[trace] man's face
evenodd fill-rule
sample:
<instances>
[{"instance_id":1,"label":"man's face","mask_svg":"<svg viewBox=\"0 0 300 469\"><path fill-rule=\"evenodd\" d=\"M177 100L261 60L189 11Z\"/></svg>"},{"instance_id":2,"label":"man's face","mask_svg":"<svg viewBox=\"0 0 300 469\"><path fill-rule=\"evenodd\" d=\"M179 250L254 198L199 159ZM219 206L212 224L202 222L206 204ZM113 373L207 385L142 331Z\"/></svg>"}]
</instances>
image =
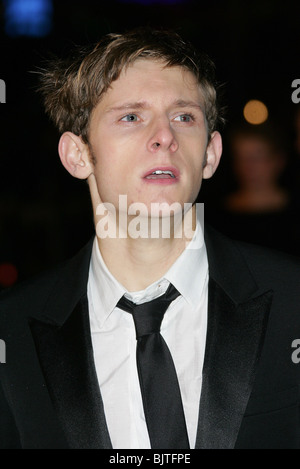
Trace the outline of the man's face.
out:
<instances>
[{"instance_id":1,"label":"man's face","mask_svg":"<svg viewBox=\"0 0 300 469\"><path fill-rule=\"evenodd\" d=\"M178 202L182 205L187 202L194 203L201 185L208 138L203 108L203 100L200 88L193 74L179 67L164 68L163 62L150 60L139 60L128 67L112 85L92 112L89 136L91 151L95 160L94 173L101 202L111 202L117 210L120 193L127 196L128 205L137 202L143 202L150 211L150 203L171 203Z\"/></svg>"},{"instance_id":2,"label":"man's face","mask_svg":"<svg viewBox=\"0 0 300 469\"><path fill-rule=\"evenodd\" d=\"M259 137L253 136L247 136L245 137L237 137L237 138L233 146L234 162L233 167L239 183L242 187L256 189L259 187L267 187L271 184L275 184L284 168L284 159L279 150L273 149L270 144Z\"/></svg>"}]
</instances>

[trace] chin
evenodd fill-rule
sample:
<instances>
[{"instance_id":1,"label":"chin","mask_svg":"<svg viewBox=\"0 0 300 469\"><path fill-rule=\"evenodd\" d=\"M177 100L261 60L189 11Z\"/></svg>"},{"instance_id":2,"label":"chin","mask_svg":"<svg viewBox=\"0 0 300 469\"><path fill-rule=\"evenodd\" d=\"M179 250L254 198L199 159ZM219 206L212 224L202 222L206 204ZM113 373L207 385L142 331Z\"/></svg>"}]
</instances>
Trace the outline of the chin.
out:
<instances>
[{"instance_id":1,"label":"chin","mask_svg":"<svg viewBox=\"0 0 300 469\"><path fill-rule=\"evenodd\" d=\"M148 204L148 208L149 216L157 218L157 217L162 218L166 217L175 216L183 213L184 209L184 204L174 200L163 200L165 201L153 202L150 204Z\"/></svg>"}]
</instances>

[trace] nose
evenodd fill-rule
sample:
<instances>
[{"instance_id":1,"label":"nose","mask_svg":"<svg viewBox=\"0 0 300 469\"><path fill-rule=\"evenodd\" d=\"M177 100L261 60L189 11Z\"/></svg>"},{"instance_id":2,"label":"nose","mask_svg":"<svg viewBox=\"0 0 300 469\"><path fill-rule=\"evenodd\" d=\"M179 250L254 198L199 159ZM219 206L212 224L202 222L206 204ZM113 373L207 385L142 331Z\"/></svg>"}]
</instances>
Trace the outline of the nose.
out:
<instances>
[{"instance_id":1,"label":"nose","mask_svg":"<svg viewBox=\"0 0 300 469\"><path fill-rule=\"evenodd\" d=\"M152 153L156 153L159 151L165 152L169 151L173 153L177 151L178 147L178 143L174 132L170 125L169 121L165 120L167 121L162 121L156 122L155 126L151 130L151 135L148 142L148 150Z\"/></svg>"}]
</instances>

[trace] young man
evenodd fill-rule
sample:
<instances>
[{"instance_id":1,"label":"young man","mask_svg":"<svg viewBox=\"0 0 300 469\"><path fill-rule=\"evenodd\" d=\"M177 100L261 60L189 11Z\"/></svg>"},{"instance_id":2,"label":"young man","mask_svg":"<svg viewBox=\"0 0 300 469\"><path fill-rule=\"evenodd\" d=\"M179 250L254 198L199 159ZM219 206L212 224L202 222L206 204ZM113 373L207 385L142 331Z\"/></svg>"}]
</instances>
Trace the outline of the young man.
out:
<instances>
[{"instance_id":1,"label":"young man","mask_svg":"<svg viewBox=\"0 0 300 469\"><path fill-rule=\"evenodd\" d=\"M122 35L109 35L89 51L81 52L73 63L55 62L43 76L43 89L47 110L60 129L59 155L64 166L74 177L87 180L90 189L97 236L72 259L50 272L19 286L1 298L0 335L6 346L6 363L1 364L0 428L1 446L5 448L151 448L174 449L201 448L298 448L300 444L299 399L300 368L298 364L297 341L300 336L299 263L282 255L232 241L203 226L195 203L203 178L210 178L217 168L222 152L221 138L216 128L218 117L212 63L172 32L139 30Z\"/></svg>"}]
</instances>

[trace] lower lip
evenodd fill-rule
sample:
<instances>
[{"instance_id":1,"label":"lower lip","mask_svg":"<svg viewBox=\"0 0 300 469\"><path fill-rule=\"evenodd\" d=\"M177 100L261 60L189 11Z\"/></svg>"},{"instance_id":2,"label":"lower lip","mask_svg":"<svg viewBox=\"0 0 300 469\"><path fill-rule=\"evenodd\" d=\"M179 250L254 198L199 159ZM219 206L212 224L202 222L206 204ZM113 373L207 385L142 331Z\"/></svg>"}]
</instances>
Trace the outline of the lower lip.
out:
<instances>
[{"instance_id":1,"label":"lower lip","mask_svg":"<svg viewBox=\"0 0 300 469\"><path fill-rule=\"evenodd\" d=\"M149 184L168 185L172 185L178 183L179 179L175 177L176 178L143 178L143 182L144 181Z\"/></svg>"}]
</instances>

